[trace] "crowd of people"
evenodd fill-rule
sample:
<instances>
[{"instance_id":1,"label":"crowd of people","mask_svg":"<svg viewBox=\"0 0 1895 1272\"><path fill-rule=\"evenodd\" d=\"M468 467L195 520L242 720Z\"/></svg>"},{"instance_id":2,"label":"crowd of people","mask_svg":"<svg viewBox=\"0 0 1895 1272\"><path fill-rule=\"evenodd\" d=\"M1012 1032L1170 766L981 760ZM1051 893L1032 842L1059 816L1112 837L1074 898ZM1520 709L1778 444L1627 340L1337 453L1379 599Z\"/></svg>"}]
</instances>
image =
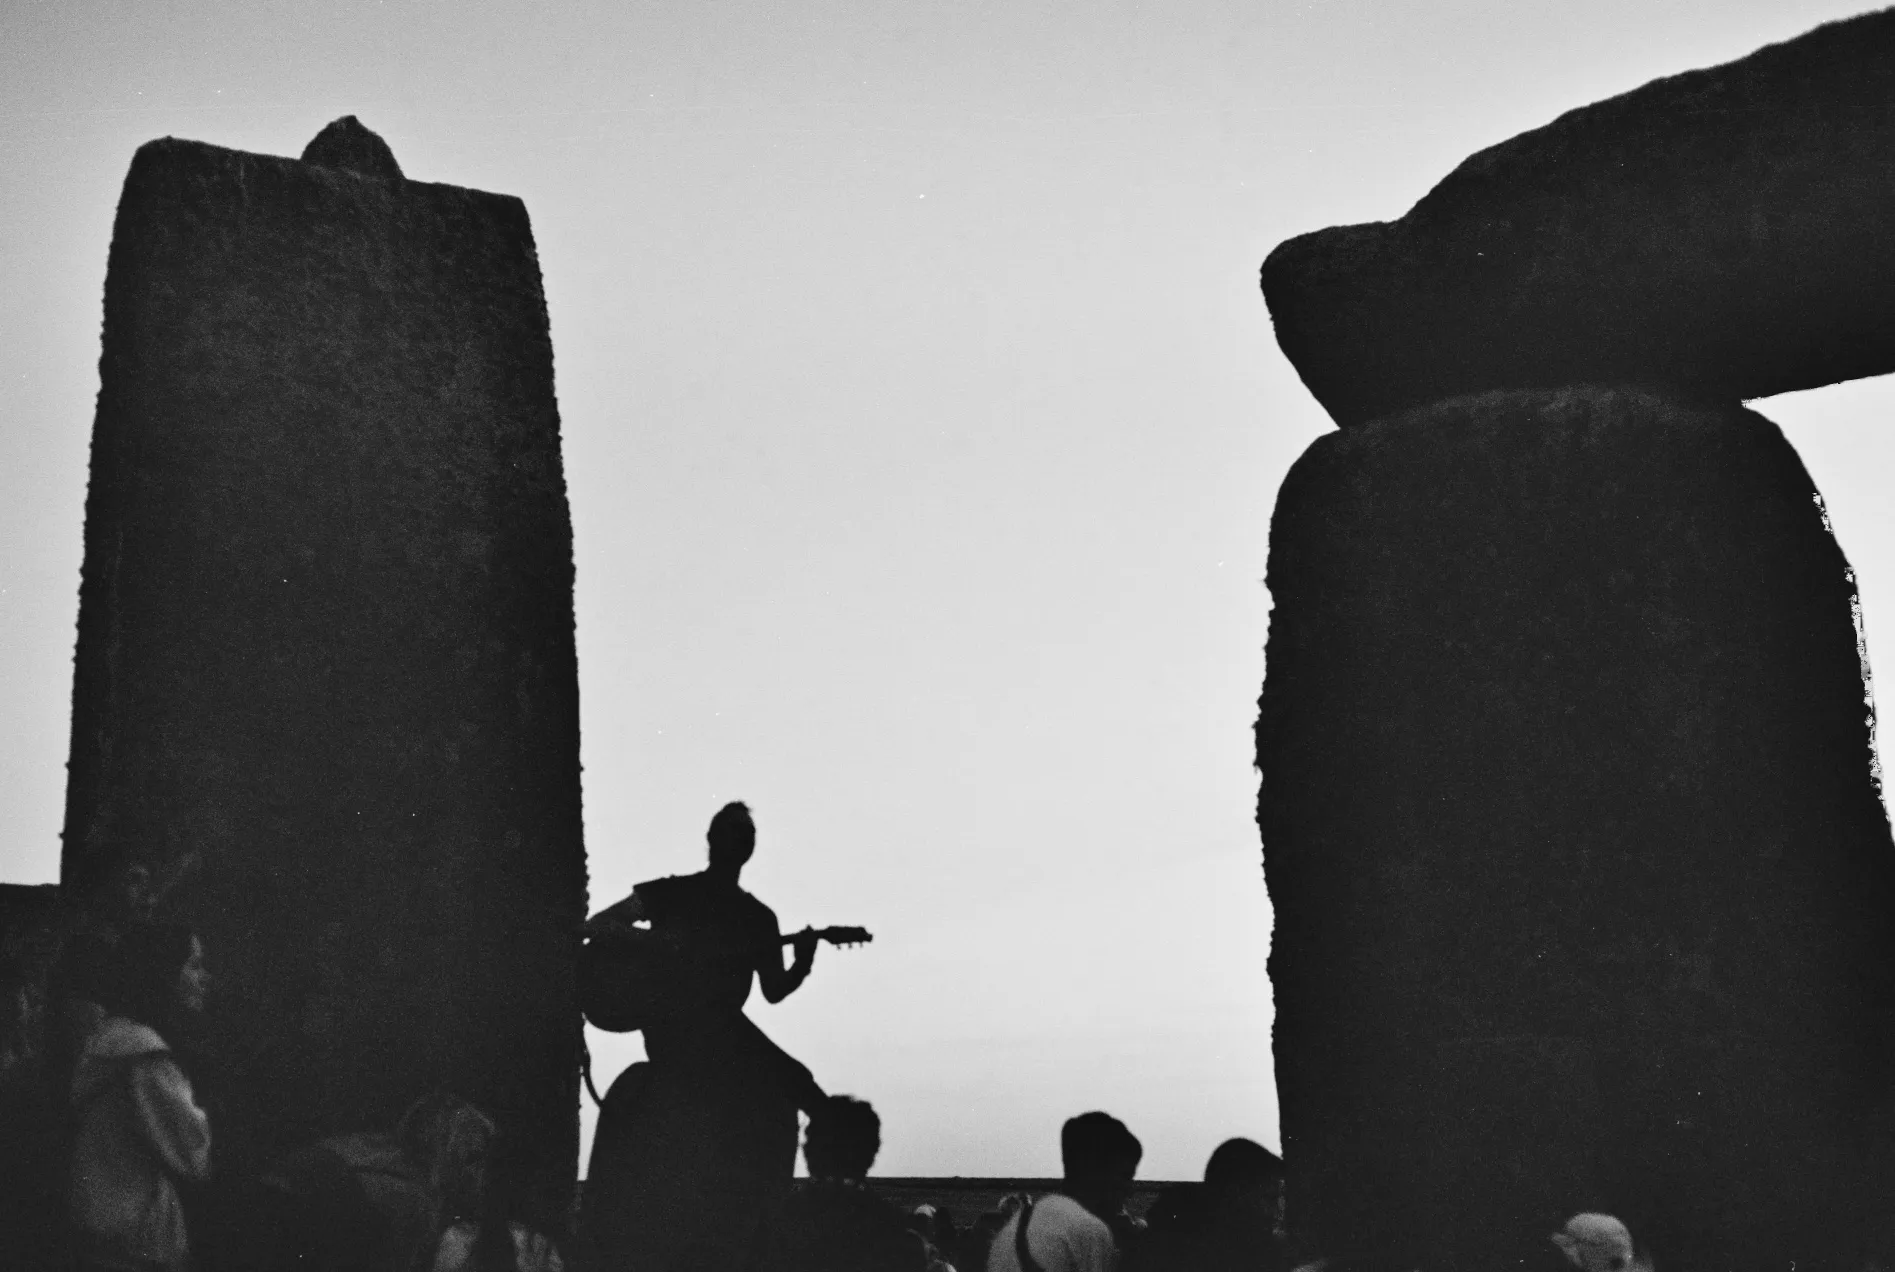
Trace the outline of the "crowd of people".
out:
<instances>
[{"instance_id":1,"label":"crowd of people","mask_svg":"<svg viewBox=\"0 0 1895 1272\"><path fill-rule=\"evenodd\" d=\"M567 1214L539 1214L520 1144L483 1111L447 1092L429 1092L386 1129L339 1134L300 1146L248 1178L219 1171L215 1128L192 1078L193 1059L173 1045L214 991L203 940L188 927L123 914L73 931L38 989L17 967L3 970L10 990L0 1030L0 1267L32 1272L390 1272L561 1272Z\"/></svg>"},{"instance_id":2,"label":"crowd of people","mask_svg":"<svg viewBox=\"0 0 1895 1272\"><path fill-rule=\"evenodd\" d=\"M1009 1196L987 1214L958 1217L941 1201L901 1209L878 1193L871 1172L881 1144L881 1119L865 1100L822 1092L811 1073L738 1017L755 973L774 1002L809 976L814 942L781 939L773 913L735 885L755 841L747 808L731 804L712 822L710 871L646 885L588 926L590 936L684 930L700 964L690 992L639 1010L652 1060L625 1073L607 1097L583 1203L549 1209L518 1138L485 1112L448 1092L425 1093L389 1127L338 1134L298 1147L247 1178L219 1171L218 1130L193 1084L191 1055L175 1045L215 990L204 941L189 928L155 921L149 881L129 875L118 912L77 926L40 977L0 966L0 1127L0 1268L90 1272L565 1272L1066 1272L1326 1272L1284 1232L1283 1162L1259 1143L1231 1138L1210 1155L1201 1182L1167 1186L1141 1217L1128 1212L1143 1145L1121 1121L1098 1110L1071 1117L1059 1133L1064 1178L1054 1191ZM1611 1215L1579 1214L1539 1244L1551 1270L1649 1272L1629 1232ZM799 1138L808 1178L790 1182ZM742 939L709 941L723 923ZM784 943L798 945L792 967L780 961Z\"/></svg>"},{"instance_id":3,"label":"crowd of people","mask_svg":"<svg viewBox=\"0 0 1895 1272\"><path fill-rule=\"evenodd\" d=\"M827 1236L782 1243L782 1272L813 1272L817 1269L901 1268L913 1272L1110 1272L1274 1272L1286 1268L1282 1224L1283 1169L1276 1154L1248 1139L1229 1139L1213 1153L1203 1184L1171 1185L1143 1218L1127 1211L1143 1146L1121 1121L1094 1110L1068 1119L1060 1134L1063 1180L1055 1192L1011 1194L962 1230L946 1206L918 1205L905 1220L913 1245L903 1261L851 1262L848 1251L864 1245L850 1234L872 1226L891 1231L900 1220L892 1208L856 1202L847 1221L826 1206ZM863 1188L855 1179L827 1179L816 1172L830 1150L806 1150L814 1183L810 1190ZM862 1137L848 1166L863 1165L873 1142ZM820 1204L799 1194L791 1206L815 1209ZM811 1134L829 1117L812 1119Z\"/></svg>"}]
</instances>

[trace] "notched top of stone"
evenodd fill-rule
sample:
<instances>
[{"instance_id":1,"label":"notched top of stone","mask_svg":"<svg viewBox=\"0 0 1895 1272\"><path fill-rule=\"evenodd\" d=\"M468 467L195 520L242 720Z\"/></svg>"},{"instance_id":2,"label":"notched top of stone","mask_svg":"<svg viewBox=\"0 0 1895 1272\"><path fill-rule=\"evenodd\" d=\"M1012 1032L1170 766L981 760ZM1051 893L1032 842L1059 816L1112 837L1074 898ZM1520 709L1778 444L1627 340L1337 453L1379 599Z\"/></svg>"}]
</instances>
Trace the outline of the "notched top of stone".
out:
<instances>
[{"instance_id":1,"label":"notched top of stone","mask_svg":"<svg viewBox=\"0 0 1895 1272\"><path fill-rule=\"evenodd\" d=\"M324 127L303 150L301 161L378 178L402 179L403 174L390 148L383 138L365 126L353 114L339 118Z\"/></svg>"},{"instance_id":2,"label":"notched top of stone","mask_svg":"<svg viewBox=\"0 0 1895 1272\"><path fill-rule=\"evenodd\" d=\"M1895 9L1822 26L1728 64L1672 76L1577 110L1468 158L1398 221L1330 228L1280 244L1263 266L1262 282L1279 343L1316 397L1343 426L1443 398L1497 388L1535 388L1592 382L1641 384L1705 399L1742 400L1895 371Z\"/></svg>"},{"instance_id":3,"label":"notched top of stone","mask_svg":"<svg viewBox=\"0 0 1895 1272\"><path fill-rule=\"evenodd\" d=\"M518 196L403 177L383 141L358 123L354 126L387 156L385 173L367 172L312 158L337 125L353 122L347 117L324 129L299 158L234 149L209 142L169 136L146 142L135 153L121 198L121 216L128 206L141 206L150 198L177 199L192 205L233 195L239 203L259 193L249 183L261 172L294 182L311 184L323 191L319 199L374 206L431 204L468 210L478 206L482 217L494 216L514 224L530 240L525 206ZM376 179L365 181L353 179L364 174Z\"/></svg>"}]
</instances>

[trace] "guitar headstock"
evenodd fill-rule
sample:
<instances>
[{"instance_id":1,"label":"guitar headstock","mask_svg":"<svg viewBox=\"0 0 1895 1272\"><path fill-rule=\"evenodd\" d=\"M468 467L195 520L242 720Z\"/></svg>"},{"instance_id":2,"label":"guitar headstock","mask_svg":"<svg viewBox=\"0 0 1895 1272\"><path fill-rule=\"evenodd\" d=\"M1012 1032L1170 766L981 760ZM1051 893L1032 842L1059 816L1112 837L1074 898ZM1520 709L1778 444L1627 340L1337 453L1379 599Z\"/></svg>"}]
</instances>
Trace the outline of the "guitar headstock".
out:
<instances>
[{"instance_id":1,"label":"guitar headstock","mask_svg":"<svg viewBox=\"0 0 1895 1272\"><path fill-rule=\"evenodd\" d=\"M868 943L873 940L872 934L862 927L832 926L817 931L816 935L823 940L840 947L854 946Z\"/></svg>"}]
</instances>

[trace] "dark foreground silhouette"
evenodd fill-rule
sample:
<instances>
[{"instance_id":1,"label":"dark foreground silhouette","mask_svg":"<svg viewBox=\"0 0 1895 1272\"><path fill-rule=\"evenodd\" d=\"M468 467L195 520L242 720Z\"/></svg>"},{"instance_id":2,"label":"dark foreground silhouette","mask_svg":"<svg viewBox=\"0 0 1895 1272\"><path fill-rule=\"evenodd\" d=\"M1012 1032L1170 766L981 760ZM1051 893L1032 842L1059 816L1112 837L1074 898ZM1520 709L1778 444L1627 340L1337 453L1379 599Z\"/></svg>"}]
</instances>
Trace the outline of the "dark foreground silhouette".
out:
<instances>
[{"instance_id":1,"label":"dark foreground silhouette","mask_svg":"<svg viewBox=\"0 0 1895 1272\"><path fill-rule=\"evenodd\" d=\"M1273 912L1274 1047L1291 1225L1327 1251L1375 1266L1511 1266L1521 1233L1553 1227L1575 1203L1616 1214L1678 1266L1733 1272L1857 1265L1895 1232L1895 849L1880 794L1853 576L1795 448L1745 399L1895 371L1895 257L1885 215L1895 147L1895 11L1881 11L1585 107L1468 158L1397 221L1319 230L1279 245L1262 268L1277 343L1342 430L1317 438L1285 477L1271 520L1267 583L1273 603L1257 729L1259 812Z\"/></svg>"},{"instance_id":2,"label":"dark foreground silhouette","mask_svg":"<svg viewBox=\"0 0 1895 1272\"><path fill-rule=\"evenodd\" d=\"M597 1266L665 1271L735 1267L756 1255L762 1218L784 1202L793 1177L799 1109L813 1114L823 1106L824 1093L807 1068L776 1046L742 1011L755 981L772 1004L795 992L810 974L820 933L807 930L785 941L773 911L739 886L740 874L755 849L756 831L747 806L734 802L718 812L708 829L709 865L702 873L647 881L587 923L587 949L581 960L582 1004L595 1023L643 1030L648 1061L622 1074L603 1101L581 1219L588 1258ZM842 929L830 938L867 940L867 933ZM781 951L787 943L795 954L786 968Z\"/></svg>"},{"instance_id":3,"label":"dark foreground silhouette","mask_svg":"<svg viewBox=\"0 0 1895 1272\"><path fill-rule=\"evenodd\" d=\"M216 1160L254 1174L291 1149L336 1130L388 1125L429 1089L455 1089L530 1139L544 1192L568 1187L577 1167L578 1031L573 1024L571 931L586 913L570 533L545 293L526 207L516 198L406 178L386 145L351 117L324 128L299 158L248 153L171 137L139 147L120 192L105 275L99 392L90 448L61 873L68 898L91 906L129 862L162 872L182 853L202 858L172 899L234 979L199 1026L222 1071L196 1074L227 1110Z\"/></svg>"},{"instance_id":4,"label":"dark foreground silhouette","mask_svg":"<svg viewBox=\"0 0 1895 1272\"><path fill-rule=\"evenodd\" d=\"M1794 450L1742 398L1895 369L1887 176L1895 157L1895 17L1880 13L1607 102L1473 158L1398 223L1310 235L1273 253L1263 277L1280 345L1345 432L1318 440L1286 479L1271 528L1269 672L1257 724L1293 1264L1356 1272L1561 1266L1596 1272L1859 1268L1895 1246L1895 853L1878 793L1850 574ZM584 893L570 551L543 289L519 202L410 180L367 130L343 120L294 161L163 139L133 160L113 237L86 524L62 887L87 906L119 869L204 860L178 908L203 938L186 946L134 914L75 932L40 1004L13 996L3 1057L8 1265L52 1227L59 1256L117 1268L272 1268L246 1236L305 1233L295 1266L550 1266L575 1168L579 1037L572 992ZM797 1115L849 1117L742 1013L753 979L777 1002L808 976L820 933L789 937L737 881L755 834L739 807L714 822L709 870L645 885L594 923L585 978L602 1026L645 1030L650 1060L613 1084L584 1213L586 1249L601 1267L743 1269L787 1248ZM1064 1187L982 1222L981 1262L1001 1272L1259 1255L1260 1193L1206 1184L1170 1199L1155 1237L1123 1215L1138 1141L1103 1113L1074 1119ZM863 1210L832 1162L810 1187L809 1242ZM234 993L200 1026L185 1008L205 945L232 968ZM383 1124L428 1090L469 1096L426 1142ZM960 1235L937 1211L918 1224L936 1263ZM538 1210L512 1181L537 1176Z\"/></svg>"}]
</instances>

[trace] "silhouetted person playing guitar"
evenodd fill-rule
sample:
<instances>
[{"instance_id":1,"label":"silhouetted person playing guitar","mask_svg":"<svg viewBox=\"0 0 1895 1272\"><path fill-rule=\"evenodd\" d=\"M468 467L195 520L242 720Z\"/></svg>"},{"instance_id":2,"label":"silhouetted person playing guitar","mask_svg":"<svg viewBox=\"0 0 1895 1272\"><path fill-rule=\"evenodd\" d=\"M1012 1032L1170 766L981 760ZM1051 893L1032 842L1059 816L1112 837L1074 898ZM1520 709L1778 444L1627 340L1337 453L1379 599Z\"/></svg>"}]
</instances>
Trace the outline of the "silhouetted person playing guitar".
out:
<instances>
[{"instance_id":1,"label":"silhouetted person playing guitar","mask_svg":"<svg viewBox=\"0 0 1895 1272\"><path fill-rule=\"evenodd\" d=\"M739 886L740 873L754 851L756 831L747 806L732 802L715 814L708 832L709 864L702 873L651 880L586 923L580 1002L591 1023L612 1031L643 1030L649 1064L632 1066L613 1086L603 1104L587 1187L584 1224L600 1244L594 1256L600 1265L660 1269L739 1266L765 1212L787 1192L794 1168L797 1134L796 1108L816 1109L826 1097L807 1069L771 1042L743 1011L754 978L771 1004L791 995L808 978L819 939L848 943L870 939L859 929L808 930L783 938L774 911ZM786 968L782 951L787 943L795 954Z\"/></svg>"}]
</instances>

